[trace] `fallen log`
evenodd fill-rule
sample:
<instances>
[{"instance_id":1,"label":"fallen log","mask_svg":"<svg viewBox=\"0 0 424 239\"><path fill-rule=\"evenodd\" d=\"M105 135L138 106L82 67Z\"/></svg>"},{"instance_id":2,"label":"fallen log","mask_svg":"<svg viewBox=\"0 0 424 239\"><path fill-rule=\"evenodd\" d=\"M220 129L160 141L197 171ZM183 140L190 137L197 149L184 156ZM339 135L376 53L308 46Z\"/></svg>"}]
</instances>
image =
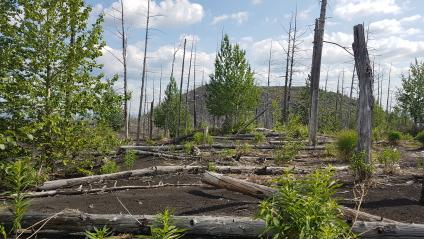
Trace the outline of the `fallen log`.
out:
<instances>
[{"instance_id":1,"label":"fallen log","mask_svg":"<svg viewBox=\"0 0 424 239\"><path fill-rule=\"evenodd\" d=\"M212 185L219 188L224 188L229 190L238 192L255 197L255 198L264 199L272 196L277 190L273 188L258 184L239 179L234 178L216 173L207 171L202 178L202 182L206 184ZM380 221L390 223L397 223L396 221L377 216L345 207L341 206L340 208L345 217L353 219L357 215L358 215L357 219L367 221Z\"/></svg>"},{"instance_id":2,"label":"fallen log","mask_svg":"<svg viewBox=\"0 0 424 239\"><path fill-rule=\"evenodd\" d=\"M147 235L150 230L150 226L154 223L156 216L152 215L134 215L112 214L90 214L81 212L77 210L66 209L54 216L48 214L31 212L25 214L22 220L22 225L30 233L38 228L31 225L33 225L48 218L52 218L39 231L38 235L49 235L42 238L58 238L71 237L76 238L83 237L85 231L93 230L94 227L101 228L106 225L109 228L116 234ZM227 239L242 238L249 239L257 238L265 229L265 225L264 221L247 217L242 217L222 216L218 217L210 216L174 216L174 224L179 228L187 229L186 238L216 238ZM352 230L362 238L367 239L392 238L399 239L422 238L424 235L424 225L420 224L393 223L381 222L368 222L358 221L353 225ZM8 209L0 209L0 220L7 228L11 226L13 219L13 215Z\"/></svg>"},{"instance_id":3,"label":"fallen log","mask_svg":"<svg viewBox=\"0 0 424 239\"><path fill-rule=\"evenodd\" d=\"M199 159L199 157L188 157L177 155L164 153L151 151L135 150L134 149L135 154L139 155L152 156L163 158L175 159L178 160L192 160Z\"/></svg>"},{"instance_id":4,"label":"fallen log","mask_svg":"<svg viewBox=\"0 0 424 239\"><path fill-rule=\"evenodd\" d=\"M180 150L184 149L184 145L169 145L153 146L139 145L141 146L133 145L128 145L126 146L120 146L121 150L137 150L157 152ZM210 145L198 145L197 147L200 149L236 149L240 147L240 145L232 144L214 144ZM264 144L259 145L253 144L251 145L247 145L249 146L253 149L274 149L282 147L280 146L282 145ZM306 150L304 151L313 150L325 150L325 147L321 145L317 146L311 146L305 145L304 147L299 150Z\"/></svg>"}]
</instances>

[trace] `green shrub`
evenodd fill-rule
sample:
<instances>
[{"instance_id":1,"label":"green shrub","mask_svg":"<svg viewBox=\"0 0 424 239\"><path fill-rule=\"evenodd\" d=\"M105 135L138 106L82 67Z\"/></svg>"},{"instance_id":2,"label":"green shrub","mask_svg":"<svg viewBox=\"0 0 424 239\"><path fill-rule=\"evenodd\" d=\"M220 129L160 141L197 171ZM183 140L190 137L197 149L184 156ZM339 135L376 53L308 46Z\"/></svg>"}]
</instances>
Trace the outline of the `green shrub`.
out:
<instances>
[{"instance_id":1,"label":"green shrub","mask_svg":"<svg viewBox=\"0 0 424 239\"><path fill-rule=\"evenodd\" d=\"M184 143L183 148L184 152L188 154L190 154L192 151L195 145L195 143L191 141L188 141Z\"/></svg>"},{"instance_id":2,"label":"green shrub","mask_svg":"<svg viewBox=\"0 0 424 239\"><path fill-rule=\"evenodd\" d=\"M414 137L408 133L401 133L401 138L399 139L404 140L414 140Z\"/></svg>"},{"instance_id":3,"label":"green shrub","mask_svg":"<svg viewBox=\"0 0 424 239\"><path fill-rule=\"evenodd\" d=\"M236 149L226 149L222 151L218 154L222 157L234 157L237 153Z\"/></svg>"},{"instance_id":4,"label":"green shrub","mask_svg":"<svg viewBox=\"0 0 424 239\"><path fill-rule=\"evenodd\" d=\"M337 155L337 152L336 145L332 143L330 144L325 145L326 156L333 157Z\"/></svg>"},{"instance_id":5,"label":"green shrub","mask_svg":"<svg viewBox=\"0 0 424 239\"><path fill-rule=\"evenodd\" d=\"M271 198L262 201L259 207L259 212L257 216L265 221L266 227L264 234L270 233L274 235L273 239L299 238L309 239L328 238L326 239L349 238L355 238L349 227L341 218L339 207L334 197L336 190L339 185L332 179L334 175L331 171L331 167L323 170L318 170L310 174L303 178L294 179L293 175L288 174L277 179L277 193Z\"/></svg>"},{"instance_id":6,"label":"green shrub","mask_svg":"<svg viewBox=\"0 0 424 239\"><path fill-rule=\"evenodd\" d=\"M340 132L337 136L336 143L336 148L341 159L347 161L351 158L353 154L357 144L358 137L356 132L352 130L345 130Z\"/></svg>"},{"instance_id":7,"label":"green shrub","mask_svg":"<svg viewBox=\"0 0 424 239\"><path fill-rule=\"evenodd\" d=\"M178 239L183 237L186 230L177 228L174 224L173 217L171 213L168 209L165 209L163 213L160 213L156 215L155 223L151 228L151 235L149 236L140 235L135 238L154 239Z\"/></svg>"},{"instance_id":8,"label":"green shrub","mask_svg":"<svg viewBox=\"0 0 424 239\"><path fill-rule=\"evenodd\" d=\"M236 154L241 155L246 155L252 152L252 146L247 143L243 143L245 144L240 144L236 147L235 151L236 149Z\"/></svg>"},{"instance_id":9,"label":"green shrub","mask_svg":"<svg viewBox=\"0 0 424 239\"><path fill-rule=\"evenodd\" d=\"M3 239L7 239L7 235L6 230L4 226L0 224L0 237L1 235Z\"/></svg>"},{"instance_id":10,"label":"green shrub","mask_svg":"<svg viewBox=\"0 0 424 239\"><path fill-rule=\"evenodd\" d=\"M422 131L416 135L415 139L418 141L424 146L424 131Z\"/></svg>"},{"instance_id":11,"label":"green shrub","mask_svg":"<svg viewBox=\"0 0 424 239\"><path fill-rule=\"evenodd\" d=\"M255 132L253 133L254 137L254 143L261 143L266 141L266 136L261 132Z\"/></svg>"},{"instance_id":12,"label":"green shrub","mask_svg":"<svg viewBox=\"0 0 424 239\"><path fill-rule=\"evenodd\" d=\"M291 114L289 117L287 124L283 125L281 124L277 124L276 128L275 126L276 131L286 133L287 138L290 139L303 139L307 137L308 133L308 128L304 125L301 123L301 119L300 116Z\"/></svg>"},{"instance_id":13,"label":"green shrub","mask_svg":"<svg viewBox=\"0 0 424 239\"><path fill-rule=\"evenodd\" d=\"M350 167L356 180L363 181L369 180L374 172L375 169L373 165L365 162L366 153L364 152L360 152L358 153L354 153L352 156L350 163Z\"/></svg>"},{"instance_id":14,"label":"green shrub","mask_svg":"<svg viewBox=\"0 0 424 239\"><path fill-rule=\"evenodd\" d=\"M390 131L387 136L388 140L391 145L396 145L398 144L400 139L401 139L401 133L397 131Z\"/></svg>"},{"instance_id":15,"label":"green shrub","mask_svg":"<svg viewBox=\"0 0 424 239\"><path fill-rule=\"evenodd\" d=\"M204 144L212 145L213 143L213 137L210 135L209 134L205 135L205 133L201 132L196 132L193 137L193 140L196 145L206 145Z\"/></svg>"},{"instance_id":16,"label":"green shrub","mask_svg":"<svg viewBox=\"0 0 424 239\"><path fill-rule=\"evenodd\" d=\"M136 154L134 150L127 150L125 153L123 161L124 164L127 169L132 169L134 165L136 158Z\"/></svg>"},{"instance_id":17,"label":"green shrub","mask_svg":"<svg viewBox=\"0 0 424 239\"><path fill-rule=\"evenodd\" d=\"M212 172L216 172L217 168L215 163L213 162L208 162L207 170Z\"/></svg>"},{"instance_id":18,"label":"green shrub","mask_svg":"<svg viewBox=\"0 0 424 239\"><path fill-rule=\"evenodd\" d=\"M390 173L394 173L395 171L395 164L399 162L400 160L400 153L397 149L393 148L386 148L378 154L377 158L380 163L384 165L384 168L385 172Z\"/></svg>"},{"instance_id":19,"label":"green shrub","mask_svg":"<svg viewBox=\"0 0 424 239\"><path fill-rule=\"evenodd\" d=\"M114 173L118 171L118 166L115 161L108 159L107 158L102 166L101 165L100 172L102 174L107 174Z\"/></svg>"},{"instance_id":20,"label":"green shrub","mask_svg":"<svg viewBox=\"0 0 424 239\"><path fill-rule=\"evenodd\" d=\"M300 141L288 141L288 142L274 150L274 154L275 162L276 164L280 164L284 162L288 162L294 159L295 157L302 148L304 144Z\"/></svg>"},{"instance_id":21,"label":"green shrub","mask_svg":"<svg viewBox=\"0 0 424 239\"><path fill-rule=\"evenodd\" d=\"M86 230L85 235L88 239L104 239L108 237L108 236L112 234L112 233L108 227L107 229L107 226L102 227L104 228L99 229L95 227L94 226L94 231L90 232L91 231L87 231Z\"/></svg>"}]
</instances>

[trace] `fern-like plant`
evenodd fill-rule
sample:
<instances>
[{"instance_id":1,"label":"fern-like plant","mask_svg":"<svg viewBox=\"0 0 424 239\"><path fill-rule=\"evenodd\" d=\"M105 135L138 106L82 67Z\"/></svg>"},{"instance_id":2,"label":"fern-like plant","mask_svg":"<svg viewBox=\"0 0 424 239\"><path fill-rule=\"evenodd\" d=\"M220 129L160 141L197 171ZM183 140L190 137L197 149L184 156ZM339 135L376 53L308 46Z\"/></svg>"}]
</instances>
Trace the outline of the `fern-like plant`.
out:
<instances>
[{"instance_id":1,"label":"fern-like plant","mask_svg":"<svg viewBox=\"0 0 424 239\"><path fill-rule=\"evenodd\" d=\"M167 209L165 209L163 213L161 213L157 214L155 224L151 229L151 235L149 236L142 235L136 237L138 238L149 239L178 239L183 237L185 232L186 232L186 229L181 229L177 228L174 224L172 213Z\"/></svg>"},{"instance_id":2,"label":"fern-like plant","mask_svg":"<svg viewBox=\"0 0 424 239\"><path fill-rule=\"evenodd\" d=\"M89 239L104 239L108 237L112 233L109 228L105 225L104 227L99 229L100 228L94 227L93 231L87 231L85 232L85 236Z\"/></svg>"}]
</instances>

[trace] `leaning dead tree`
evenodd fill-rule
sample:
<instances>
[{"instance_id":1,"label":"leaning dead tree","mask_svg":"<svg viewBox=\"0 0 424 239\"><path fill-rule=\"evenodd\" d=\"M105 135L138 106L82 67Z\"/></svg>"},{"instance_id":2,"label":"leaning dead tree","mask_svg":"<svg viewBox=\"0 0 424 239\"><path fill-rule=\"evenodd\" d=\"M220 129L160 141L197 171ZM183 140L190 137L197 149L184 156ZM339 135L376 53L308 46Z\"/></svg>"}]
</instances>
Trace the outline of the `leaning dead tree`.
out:
<instances>
[{"instance_id":1,"label":"leaning dead tree","mask_svg":"<svg viewBox=\"0 0 424 239\"><path fill-rule=\"evenodd\" d=\"M373 76L372 67L371 67L366 43L363 24L354 26L354 40L352 47L354 52L355 62L359 84L359 100L358 123L357 128L359 137L356 151L365 154L364 162L371 163L372 117L372 115L374 100L372 89L373 83ZM361 175L365 177L369 175Z\"/></svg>"},{"instance_id":2,"label":"leaning dead tree","mask_svg":"<svg viewBox=\"0 0 424 239\"><path fill-rule=\"evenodd\" d=\"M149 28L150 16L150 0L148 0L148 4L146 20L146 27L144 47L143 65L142 78L140 94L140 99L138 115L137 124L137 135L136 140L137 138L137 144L140 142L141 126L142 111L143 99L145 85L146 71L146 62L147 56L146 58L147 53L148 39Z\"/></svg>"},{"instance_id":3,"label":"leaning dead tree","mask_svg":"<svg viewBox=\"0 0 424 239\"><path fill-rule=\"evenodd\" d=\"M323 43L324 32L326 12L327 0L322 0L321 5L320 18L315 20L315 24L314 43L312 60L311 77L311 86L310 91L311 105L309 121L309 140L311 145L316 146L316 139L318 124L318 108L319 88L320 74L321 66L321 62Z\"/></svg>"}]
</instances>

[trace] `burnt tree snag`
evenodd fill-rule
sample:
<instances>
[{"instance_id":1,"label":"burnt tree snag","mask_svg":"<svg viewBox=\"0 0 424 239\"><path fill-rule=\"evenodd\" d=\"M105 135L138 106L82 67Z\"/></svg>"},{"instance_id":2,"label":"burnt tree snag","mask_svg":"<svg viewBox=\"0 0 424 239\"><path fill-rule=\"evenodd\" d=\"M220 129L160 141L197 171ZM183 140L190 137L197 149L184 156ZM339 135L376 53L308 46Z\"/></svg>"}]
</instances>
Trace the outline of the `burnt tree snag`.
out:
<instances>
[{"instance_id":1,"label":"burnt tree snag","mask_svg":"<svg viewBox=\"0 0 424 239\"><path fill-rule=\"evenodd\" d=\"M354 26L354 41L352 45L359 84L359 105L357 126L358 132L358 142L356 151L365 153L364 161L367 163L371 162L372 119L372 115L374 100L372 89L373 83L373 73L369 58L363 24Z\"/></svg>"},{"instance_id":2,"label":"burnt tree snag","mask_svg":"<svg viewBox=\"0 0 424 239\"><path fill-rule=\"evenodd\" d=\"M314 41L312 61L311 76L311 87L310 91L311 105L309 121L309 141L312 146L316 146L316 137L318 125L318 108L319 88L320 74L321 66L321 62L323 43L324 30L325 22L326 10L327 0L322 0L321 5L320 18L316 20L315 24Z\"/></svg>"}]
</instances>

